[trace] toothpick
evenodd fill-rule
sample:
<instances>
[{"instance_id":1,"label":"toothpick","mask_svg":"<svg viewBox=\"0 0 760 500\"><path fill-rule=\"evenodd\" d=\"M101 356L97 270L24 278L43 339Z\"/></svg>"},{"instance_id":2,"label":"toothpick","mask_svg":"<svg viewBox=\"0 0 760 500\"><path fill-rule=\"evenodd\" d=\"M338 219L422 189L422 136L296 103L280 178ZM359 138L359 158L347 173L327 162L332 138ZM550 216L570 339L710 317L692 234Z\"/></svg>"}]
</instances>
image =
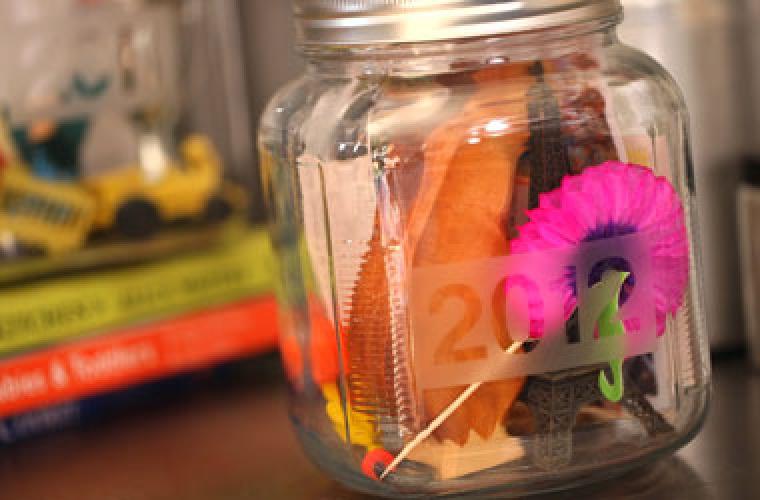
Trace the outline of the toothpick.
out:
<instances>
[{"instance_id":1,"label":"toothpick","mask_svg":"<svg viewBox=\"0 0 760 500\"><path fill-rule=\"evenodd\" d=\"M471 385L453 402L440 414L431 422L429 426L417 435L414 440L407 444L404 448L386 468L379 478L381 481L393 470L420 444L434 432L467 400L485 383L483 382L478 382ZM522 346L524 342L515 342L505 351L510 354L515 354Z\"/></svg>"}]
</instances>

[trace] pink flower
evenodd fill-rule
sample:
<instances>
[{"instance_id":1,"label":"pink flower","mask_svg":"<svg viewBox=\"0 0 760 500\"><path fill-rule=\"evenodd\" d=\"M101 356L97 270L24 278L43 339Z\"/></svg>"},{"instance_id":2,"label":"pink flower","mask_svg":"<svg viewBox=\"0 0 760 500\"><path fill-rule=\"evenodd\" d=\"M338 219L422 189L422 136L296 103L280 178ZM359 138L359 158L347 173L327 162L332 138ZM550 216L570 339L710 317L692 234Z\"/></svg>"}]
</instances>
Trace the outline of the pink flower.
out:
<instances>
[{"instance_id":1,"label":"pink flower","mask_svg":"<svg viewBox=\"0 0 760 500\"><path fill-rule=\"evenodd\" d=\"M565 177L560 188L540 196L539 207L527 212L529 221L519 229L519 237L511 242L511 248L513 253L528 253L560 248L571 248L587 242L645 232L651 240L651 256L658 336L664 333L667 313L674 313L681 307L689 276L689 247L683 207L672 185L663 177L658 177L649 169L641 166L608 161L600 166L587 168L581 175ZM571 271L563 279L566 318L571 315L577 306L577 279ZM592 271L592 281L599 282L604 271L612 268L622 271L631 271L620 267L620 262L610 259L606 268ZM626 283L621 299L623 303L635 282L633 274Z\"/></svg>"}]
</instances>

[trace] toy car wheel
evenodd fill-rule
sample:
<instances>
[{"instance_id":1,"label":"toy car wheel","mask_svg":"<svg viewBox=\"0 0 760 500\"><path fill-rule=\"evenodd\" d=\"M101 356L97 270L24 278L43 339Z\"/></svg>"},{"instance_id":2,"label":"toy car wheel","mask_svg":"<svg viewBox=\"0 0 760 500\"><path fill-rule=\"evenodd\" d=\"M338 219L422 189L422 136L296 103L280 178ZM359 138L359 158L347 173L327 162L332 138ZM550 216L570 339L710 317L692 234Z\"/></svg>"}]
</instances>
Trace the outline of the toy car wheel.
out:
<instances>
[{"instance_id":1,"label":"toy car wheel","mask_svg":"<svg viewBox=\"0 0 760 500\"><path fill-rule=\"evenodd\" d=\"M10 260L22 257L41 257L46 255L45 249L40 246L28 244L20 242L15 242L0 247L0 260Z\"/></svg>"},{"instance_id":2,"label":"toy car wheel","mask_svg":"<svg viewBox=\"0 0 760 500\"><path fill-rule=\"evenodd\" d=\"M115 226L118 231L125 236L132 239L140 239L147 238L155 234L160 227L161 221L157 208L154 204L144 199L132 199L123 203L117 211L115 221Z\"/></svg>"},{"instance_id":3,"label":"toy car wheel","mask_svg":"<svg viewBox=\"0 0 760 500\"><path fill-rule=\"evenodd\" d=\"M204 218L210 222L220 222L226 220L231 215L233 210L232 206L229 202L219 195L215 195L208 200L205 211Z\"/></svg>"}]
</instances>

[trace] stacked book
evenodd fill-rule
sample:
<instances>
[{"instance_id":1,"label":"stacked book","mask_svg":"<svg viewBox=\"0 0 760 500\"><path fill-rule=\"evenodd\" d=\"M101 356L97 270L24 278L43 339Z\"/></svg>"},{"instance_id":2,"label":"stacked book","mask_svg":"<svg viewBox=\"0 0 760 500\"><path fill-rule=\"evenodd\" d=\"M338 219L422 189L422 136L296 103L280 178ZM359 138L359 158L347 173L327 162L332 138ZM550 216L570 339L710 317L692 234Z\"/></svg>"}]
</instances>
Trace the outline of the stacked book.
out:
<instances>
[{"instance_id":1,"label":"stacked book","mask_svg":"<svg viewBox=\"0 0 760 500\"><path fill-rule=\"evenodd\" d=\"M266 235L260 230L250 230L238 239L202 250L143 264L71 274L19 285L5 285L0 290L0 443L9 443L54 429L94 419L124 406L125 401L155 397L185 387L198 371L219 372L219 367L274 349L276 345L276 309L272 296L272 254Z\"/></svg>"}]
</instances>

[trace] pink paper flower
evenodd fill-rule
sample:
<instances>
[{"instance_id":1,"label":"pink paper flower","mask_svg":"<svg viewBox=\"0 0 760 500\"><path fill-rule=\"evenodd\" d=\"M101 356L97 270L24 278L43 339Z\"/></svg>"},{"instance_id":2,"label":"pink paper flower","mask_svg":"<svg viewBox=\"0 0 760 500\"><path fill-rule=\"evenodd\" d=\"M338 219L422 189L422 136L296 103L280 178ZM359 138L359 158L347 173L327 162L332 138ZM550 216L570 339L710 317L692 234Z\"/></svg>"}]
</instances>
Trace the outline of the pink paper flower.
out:
<instances>
[{"instance_id":1,"label":"pink paper flower","mask_svg":"<svg viewBox=\"0 0 760 500\"><path fill-rule=\"evenodd\" d=\"M529 221L519 229L519 237L511 242L511 248L513 253L528 253L560 248L571 248L587 242L645 232L650 240L652 271L654 278L654 294L658 335L664 334L667 313L674 313L681 307L689 276L689 247L683 207L672 185L663 177L658 177L649 169L641 166L616 162L608 162L598 166L585 169L581 175L565 177L560 188L540 196L539 207L527 212ZM569 270L563 281L564 306L567 319L577 307L577 282L573 272ZM610 269L629 272L623 259L609 259L603 266L593 269L590 286L601 280L603 273ZM624 286L621 301L625 301L635 283L635 276L631 275Z\"/></svg>"}]
</instances>

